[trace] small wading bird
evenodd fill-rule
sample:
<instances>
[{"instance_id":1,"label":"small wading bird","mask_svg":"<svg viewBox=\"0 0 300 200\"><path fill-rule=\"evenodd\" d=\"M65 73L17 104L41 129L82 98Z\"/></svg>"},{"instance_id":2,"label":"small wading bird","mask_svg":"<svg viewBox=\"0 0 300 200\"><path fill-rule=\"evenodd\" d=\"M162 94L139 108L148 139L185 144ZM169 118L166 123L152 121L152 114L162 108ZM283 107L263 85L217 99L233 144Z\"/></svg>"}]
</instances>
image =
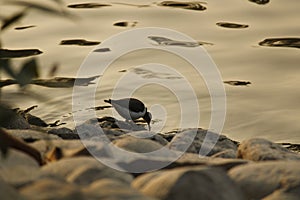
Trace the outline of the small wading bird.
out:
<instances>
[{"instance_id":1,"label":"small wading bird","mask_svg":"<svg viewBox=\"0 0 300 200\"><path fill-rule=\"evenodd\" d=\"M124 99L115 100L107 99L109 100L104 100L104 102L111 104L120 115L127 120L131 120L133 121L139 118L142 118L147 122L149 130L151 129L150 124L152 117L151 113L147 111L147 107L144 104L144 103L137 99L133 98L122 98Z\"/></svg>"}]
</instances>

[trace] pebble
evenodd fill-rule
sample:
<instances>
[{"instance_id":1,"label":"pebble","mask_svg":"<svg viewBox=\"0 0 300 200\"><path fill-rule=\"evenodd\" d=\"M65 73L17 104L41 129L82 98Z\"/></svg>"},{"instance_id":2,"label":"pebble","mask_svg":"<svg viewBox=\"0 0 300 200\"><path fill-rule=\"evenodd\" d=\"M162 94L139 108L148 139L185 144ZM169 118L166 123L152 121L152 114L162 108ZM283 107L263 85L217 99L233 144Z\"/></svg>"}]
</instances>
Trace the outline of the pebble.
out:
<instances>
[{"instance_id":1,"label":"pebble","mask_svg":"<svg viewBox=\"0 0 300 200\"><path fill-rule=\"evenodd\" d=\"M225 171L217 168L203 167L187 167L183 168L179 168L168 170L163 170L142 175L138 177L133 181L132 186L140 191L144 194L153 197L164 200L183 200L181 199L198 200L201 196L201 199L214 200L241 200L246 199L243 194L233 181L230 180Z\"/></svg>"},{"instance_id":2,"label":"pebble","mask_svg":"<svg viewBox=\"0 0 300 200\"><path fill-rule=\"evenodd\" d=\"M246 140L242 142L238 148L238 158L246 159L254 161L276 160L300 160L300 154L299 154L292 152L285 148L279 145L265 139L259 138L254 138L252 139Z\"/></svg>"},{"instance_id":3,"label":"pebble","mask_svg":"<svg viewBox=\"0 0 300 200\"><path fill-rule=\"evenodd\" d=\"M272 197L272 199L277 199L273 197L279 196L284 194L293 196L297 191L299 194L300 182L300 161L265 161L263 162L255 163L251 163L244 165L238 166L231 169L228 173L231 179L235 181L246 195L248 199L261 199L265 198L268 199ZM272 195L269 197L267 196Z\"/></svg>"},{"instance_id":4,"label":"pebble","mask_svg":"<svg viewBox=\"0 0 300 200\"><path fill-rule=\"evenodd\" d=\"M207 134L207 130L201 129L190 129L183 131L176 134L169 144L169 148L179 151L184 151L192 153L199 153L200 155L204 155L211 156L226 150L231 150L236 151L237 149L237 143L223 135L220 135L216 133L210 132L208 136Z\"/></svg>"}]
</instances>

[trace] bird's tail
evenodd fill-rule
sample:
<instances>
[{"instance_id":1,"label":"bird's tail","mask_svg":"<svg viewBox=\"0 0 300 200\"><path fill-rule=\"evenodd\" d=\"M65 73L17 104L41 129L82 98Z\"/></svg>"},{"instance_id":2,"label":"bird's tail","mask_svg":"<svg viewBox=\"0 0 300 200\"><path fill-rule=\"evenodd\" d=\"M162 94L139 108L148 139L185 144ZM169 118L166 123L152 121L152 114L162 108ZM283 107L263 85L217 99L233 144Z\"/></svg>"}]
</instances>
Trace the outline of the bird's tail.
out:
<instances>
[{"instance_id":1,"label":"bird's tail","mask_svg":"<svg viewBox=\"0 0 300 200\"><path fill-rule=\"evenodd\" d=\"M109 100L104 100L104 102L111 104L111 99L107 99Z\"/></svg>"}]
</instances>

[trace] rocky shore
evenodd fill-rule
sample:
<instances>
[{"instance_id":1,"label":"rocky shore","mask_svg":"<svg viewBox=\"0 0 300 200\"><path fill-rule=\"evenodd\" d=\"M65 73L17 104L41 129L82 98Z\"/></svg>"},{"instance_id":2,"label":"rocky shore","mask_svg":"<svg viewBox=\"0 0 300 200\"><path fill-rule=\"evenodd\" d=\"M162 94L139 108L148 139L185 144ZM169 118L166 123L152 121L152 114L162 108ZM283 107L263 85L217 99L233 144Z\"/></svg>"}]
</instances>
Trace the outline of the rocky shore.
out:
<instances>
[{"instance_id":1,"label":"rocky shore","mask_svg":"<svg viewBox=\"0 0 300 200\"><path fill-rule=\"evenodd\" d=\"M106 137L117 147L130 152L141 153L153 152L164 147L181 153L180 158L157 170L141 173L125 172L131 167L143 167L154 164L158 166L170 162L170 155L159 154L152 157L143 156L134 158L127 157L124 162L116 163L124 171L119 171L103 164L93 157L83 144L76 131L65 128L33 125L26 115L19 116L21 117L10 122L8 126L0 130L8 139L1 140L1 150L6 144L7 152L1 154L0 171L0 187L1 199L5 200L16 199L51 199L59 200L104 199L115 200L132 199L181 200L185 199L230 200L262 199L267 200L300 200L300 145L294 144L277 144L262 138L254 138L239 142L232 140L224 135L219 136L216 143L207 156L199 156L200 149L213 142L214 134L204 140L208 132L203 129L176 130L168 133L155 133L144 130L141 126L135 130L122 131L116 127L119 122L109 117L91 120L81 125L80 130L85 130L87 134L95 135L97 125L102 127ZM101 157L109 159L116 156L101 143L101 138L93 148ZM191 142L187 149L183 149L185 142ZM192 133L196 133L195 137L191 138Z\"/></svg>"}]
</instances>

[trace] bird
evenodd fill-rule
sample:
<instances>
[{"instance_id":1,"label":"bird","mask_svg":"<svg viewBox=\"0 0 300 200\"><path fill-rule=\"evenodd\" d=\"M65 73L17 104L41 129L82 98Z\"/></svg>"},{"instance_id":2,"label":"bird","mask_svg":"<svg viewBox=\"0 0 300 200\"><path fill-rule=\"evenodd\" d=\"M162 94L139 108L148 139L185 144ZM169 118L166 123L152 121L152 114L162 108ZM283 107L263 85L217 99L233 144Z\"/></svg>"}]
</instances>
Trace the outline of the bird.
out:
<instances>
[{"instance_id":1,"label":"bird","mask_svg":"<svg viewBox=\"0 0 300 200\"><path fill-rule=\"evenodd\" d=\"M124 99L112 100L113 99L104 100L104 102L111 104L114 108L121 116L127 120L131 120L133 121L137 119L142 118L146 121L148 125L149 131L151 130L150 124L152 117L151 113L147 111L147 107L145 106L143 102L135 98L122 98Z\"/></svg>"}]
</instances>

